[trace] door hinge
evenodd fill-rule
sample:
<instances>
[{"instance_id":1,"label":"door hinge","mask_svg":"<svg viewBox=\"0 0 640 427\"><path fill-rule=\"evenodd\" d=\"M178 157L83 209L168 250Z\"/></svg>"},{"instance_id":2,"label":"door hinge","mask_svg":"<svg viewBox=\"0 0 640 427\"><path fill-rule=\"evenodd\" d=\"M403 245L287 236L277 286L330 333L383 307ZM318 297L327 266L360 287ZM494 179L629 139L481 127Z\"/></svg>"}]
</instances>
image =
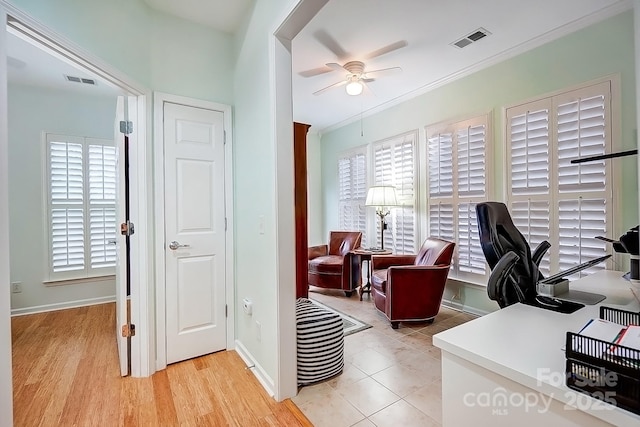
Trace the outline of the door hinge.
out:
<instances>
[{"instance_id":1,"label":"door hinge","mask_svg":"<svg viewBox=\"0 0 640 427\"><path fill-rule=\"evenodd\" d=\"M225 305L225 318L228 317L228 305Z\"/></svg>"},{"instance_id":2,"label":"door hinge","mask_svg":"<svg viewBox=\"0 0 640 427\"><path fill-rule=\"evenodd\" d=\"M227 219L225 216L225 231L227 231Z\"/></svg>"},{"instance_id":3,"label":"door hinge","mask_svg":"<svg viewBox=\"0 0 640 427\"><path fill-rule=\"evenodd\" d=\"M129 325L126 324L122 326L122 337L128 338L131 337L135 336L135 327L134 323Z\"/></svg>"},{"instance_id":4,"label":"door hinge","mask_svg":"<svg viewBox=\"0 0 640 427\"><path fill-rule=\"evenodd\" d=\"M226 130L224 130L223 133L223 144L226 144L227 140L226 136L227 134L226 135Z\"/></svg>"},{"instance_id":5,"label":"door hinge","mask_svg":"<svg viewBox=\"0 0 640 427\"><path fill-rule=\"evenodd\" d=\"M119 123L120 129L120 133L122 133L126 135L133 133L133 123L130 121L120 121Z\"/></svg>"},{"instance_id":6,"label":"door hinge","mask_svg":"<svg viewBox=\"0 0 640 427\"><path fill-rule=\"evenodd\" d=\"M129 236L133 235L135 233L135 229L134 225L135 224L130 221L128 221L124 223L121 223L120 227L120 231L122 235Z\"/></svg>"}]
</instances>

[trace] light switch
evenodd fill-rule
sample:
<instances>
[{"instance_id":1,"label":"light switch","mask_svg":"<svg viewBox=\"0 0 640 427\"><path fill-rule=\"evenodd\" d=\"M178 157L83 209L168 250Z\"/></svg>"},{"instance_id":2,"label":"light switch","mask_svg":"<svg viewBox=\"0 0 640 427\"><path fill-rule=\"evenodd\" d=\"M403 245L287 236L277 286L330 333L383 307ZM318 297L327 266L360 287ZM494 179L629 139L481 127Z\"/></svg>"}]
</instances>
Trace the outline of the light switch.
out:
<instances>
[{"instance_id":1,"label":"light switch","mask_svg":"<svg viewBox=\"0 0 640 427\"><path fill-rule=\"evenodd\" d=\"M260 215L259 218L259 234L265 234L265 226L264 215Z\"/></svg>"}]
</instances>

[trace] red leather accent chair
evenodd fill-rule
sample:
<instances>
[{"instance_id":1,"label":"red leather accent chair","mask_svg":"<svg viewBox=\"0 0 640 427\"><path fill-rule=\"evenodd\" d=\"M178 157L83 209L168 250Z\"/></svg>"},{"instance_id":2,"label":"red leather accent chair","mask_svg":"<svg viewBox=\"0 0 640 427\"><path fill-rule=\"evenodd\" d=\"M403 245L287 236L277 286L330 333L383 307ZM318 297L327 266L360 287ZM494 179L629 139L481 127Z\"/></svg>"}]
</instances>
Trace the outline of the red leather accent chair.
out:
<instances>
[{"instance_id":1,"label":"red leather accent chair","mask_svg":"<svg viewBox=\"0 0 640 427\"><path fill-rule=\"evenodd\" d=\"M385 314L390 321L393 329L397 329L400 321L433 321L439 310L449 270L455 244L447 241L435 238L428 238L423 244L417 255L381 255L372 257L372 293L376 308Z\"/></svg>"},{"instance_id":2,"label":"red leather accent chair","mask_svg":"<svg viewBox=\"0 0 640 427\"><path fill-rule=\"evenodd\" d=\"M344 290L346 296L351 296L354 289L354 284L359 285L360 279L360 270L358 260L351 252L355 249L359 248L361 244L362 232L338 231L331 231L329 238L329 244L309 247L308 252L308 281L309 285L325 288L339 289Z\"/></svg>"}]
</instances>

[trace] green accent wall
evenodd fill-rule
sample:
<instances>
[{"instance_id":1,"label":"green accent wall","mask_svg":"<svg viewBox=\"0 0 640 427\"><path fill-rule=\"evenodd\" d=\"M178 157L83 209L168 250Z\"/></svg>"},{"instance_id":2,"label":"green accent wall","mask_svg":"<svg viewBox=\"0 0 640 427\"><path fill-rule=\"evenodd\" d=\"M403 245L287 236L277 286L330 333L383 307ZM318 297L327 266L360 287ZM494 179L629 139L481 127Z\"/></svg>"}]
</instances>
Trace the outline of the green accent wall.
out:
<instances>
[{"instance_id":1,"label":"green accent wall","mask_svg":"<svg viewBox=\"0 0 640 427\"><path fill-rule=\"evenodd\" d=\"M492 113L493 138L490 142L493 164L487 177L493 181L490 190L494 200L505 200L504 164L505 148L503 109L511 105L608 77L620 80L620 97L614 100L614 110L620 111L620 116L614 119L613 125L619 128L619 138L613 141L614 152L637 148L633 10L631 10L565 36L435 89L381 112L323 134L321 138L321 204L324 208L324 221L322 226L325 234L338 225L337 159L340 152L350 148L367 144L405 132L418 129L420 133L419 154L424 157L424 126L454 119L462 119L485 113ZM616 236L638 223L638 179L637 160L634 156L614 160L614 169L621 175L620 183L613 189L619 203L616 210L618 216L612 235ZM485 286L451 281L444 298L454 305L475 312L485 312L497 309L497 304L487 299ZM419 189L422 203L425 197L424 171L420 171ZM424 225L418 240L427 238ZM421 217L418 224L426 224L426 218Z\"/></svg>"},{"instance_id":2,"label":"green accent wall","mask_svg":"<svg viewBox=\"0 0 640 427\"><path fill-rule=\"evenodd\" d=\"M153 10L142 0L112 0L108 1L92 0L9 0L12 4L36 20L111 66L120 70L139 83L153 90L227 104L233 104L234 39L232 35Z\"/></svg>"},{"instance_id":3,"label":"green accent wall","mask_svg":"<svg viewBox=\"0 0 640 427\"><path fill-rule=\"evenodd\" d=\"M11 308L19 313L30 310L58 308L66 303L82 304L82 300L92 300L115 297L115 280L94 281L88 280L82 283L60 286L44 286L43 281L48 280L47 248L49 244L46 228L47 215L46 202L47 197L46 154L43 132L65 135L113 140L114 134L113 126L116 108L116 96L106 97L89 96L72 92L20 85L8 85L9 181L10 241L10 281L22 283L22 293L11 293Z\"/></svg>"}]
</instances>

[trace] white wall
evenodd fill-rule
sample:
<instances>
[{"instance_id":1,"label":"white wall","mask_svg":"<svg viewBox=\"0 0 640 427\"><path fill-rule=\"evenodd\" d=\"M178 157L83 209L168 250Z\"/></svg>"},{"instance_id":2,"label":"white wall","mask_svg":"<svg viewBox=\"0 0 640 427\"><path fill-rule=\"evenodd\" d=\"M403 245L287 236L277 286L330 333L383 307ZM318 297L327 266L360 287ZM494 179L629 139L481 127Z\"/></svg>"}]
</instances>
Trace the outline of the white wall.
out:
<instances>
[{"instance_id":1,"label":"white wall","mask_svg":"<svg viewBox=\"0 0 640 427\"><path fill-rule=\"evenodd\" d=\"M64 308L70 305L104 301L115 296L115 284L113 280L56 286L44 286L43 281L47 280L47 251L48 241L46 233L46 186L44 148L42 137L43 132L113 140L116 97L97 97L62 91L17 85L10 85L8 90L9 132L9 185L11 282L22 282L22 293L11 293L11 307L13 313L23 313L41 310Z\"/></svg>"},{"instance_id":2,"label":"white wall","mask_svg":"<svg viewBox=\"0 0 640 427\"><path fill-rule=\"evenodd\" d=\"M249 19L246 33L238 35L239 43L234 83L235 113L234 169L236 265L236 339L247 351L265 373L268 386L274 387L277 374L277 277L276 236L275 151L270 106L269 31L273 29L278 12L288 1L280 0L267 2L258 0ZM252 316L245 315L241 306L243 298L250 298L254 303ZM259 217L264 218L264 234L259 233ZM258 339L256 322L261 322L262 336Z\"/></svg>"},{"instance_id":3,"label":"white wall","mask_svg":"<svg viewBox=\"0 0 640 427\"><path fill-rule=\"evenodd\" d=\"M151 15L151 28L150 86L157 91L191 97L229 105L233 104L233 87L232 83L234 63L233 40L232 36L215 30L154 11Z\"/></svg>"},{"instance_id":4,"label":"white wall","mask_svg":"<svg viewBox=\"0 0 640 427\"><path fill-rule=\"evenodd\" d=\"M236 303L236 335L238 344L250 354L268 386L274 386L275 398L282 399L295 394L295 368L290 362L295 361L294 268L293 180L293 139L291 109L291 72L290 57L284 44L274 40L273 35L292 10L295 17L282 27L289 39L325 4L325 0L258 0L245 23L244 30L236 35L237 57L234 91L235 105L235 179ZM252 316L244 315L240 305L243 298L250 298L255 302ZM260 235L258 227L260 217L264 217L265 233ZM256 321L261 323L262 336L258 339Z\"/></svg>"}]
</instances>

